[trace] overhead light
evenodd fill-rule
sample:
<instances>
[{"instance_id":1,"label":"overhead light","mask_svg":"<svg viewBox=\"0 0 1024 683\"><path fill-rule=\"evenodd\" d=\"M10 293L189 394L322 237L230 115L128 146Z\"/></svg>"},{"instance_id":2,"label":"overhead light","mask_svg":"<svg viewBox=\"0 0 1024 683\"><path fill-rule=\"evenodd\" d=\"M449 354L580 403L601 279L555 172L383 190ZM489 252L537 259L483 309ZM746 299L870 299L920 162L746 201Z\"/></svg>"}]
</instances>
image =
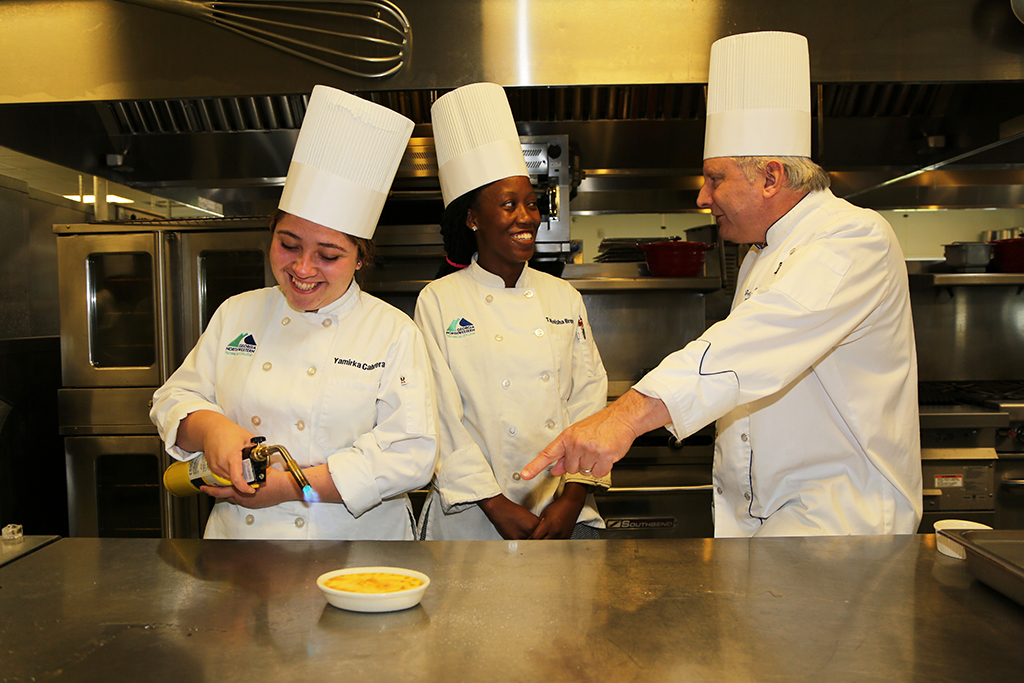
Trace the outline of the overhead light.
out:
<instances>
[{"instance_id":1,"label":"overhead light","mask_svg":"<svg viewBox=\"0 0 1024 683\"><path fill-rule=\"evenodd\" d=\"M67 199L74 201L89 204L95 203L95 195L62 195ZM107 195L106 201L108 203L127 204L134 203L134 200L114 195Z\"/></svg>"}]
</instances>

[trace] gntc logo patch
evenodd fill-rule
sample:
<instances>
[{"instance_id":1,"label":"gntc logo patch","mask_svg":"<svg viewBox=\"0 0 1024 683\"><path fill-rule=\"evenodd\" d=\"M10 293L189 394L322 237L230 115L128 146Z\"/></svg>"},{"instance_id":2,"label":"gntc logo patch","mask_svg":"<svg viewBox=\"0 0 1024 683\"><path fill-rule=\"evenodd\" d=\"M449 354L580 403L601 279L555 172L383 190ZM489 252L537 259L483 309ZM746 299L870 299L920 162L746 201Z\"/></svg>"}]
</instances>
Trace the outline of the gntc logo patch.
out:
<instances>
[{"instance_id":1,"label":"gntc logo patch","mask_svg":"<svg viewBox=\"0 0 1024 683\"><path fill-rule=\"evenodd\" d=\"M225 352L229 355L241 355L252 356L255 352L257 347L257 343L252 334L243 332L227 345Z\"/></svg>"},{"instance_id":2,"label":"gntc logo patch","mask_svg":"<svg viewBox=\"0 0 1024 683\"><path fill-rule=\"evenodd\" d=\"M475 326L469 321L464 318L460 318L453 320L445 331L445 335L449 337L465 337L475 334Z\"/></svg>"}]
</instances>

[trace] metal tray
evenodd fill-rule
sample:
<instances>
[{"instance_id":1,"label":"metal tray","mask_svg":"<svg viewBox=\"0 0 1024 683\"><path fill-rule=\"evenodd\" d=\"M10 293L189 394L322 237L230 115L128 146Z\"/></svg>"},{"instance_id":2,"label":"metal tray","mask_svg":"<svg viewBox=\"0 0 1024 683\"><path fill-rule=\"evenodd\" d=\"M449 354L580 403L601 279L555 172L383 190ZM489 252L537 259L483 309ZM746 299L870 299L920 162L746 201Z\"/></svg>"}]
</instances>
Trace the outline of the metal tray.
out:
<instances>
[{"instance_id":1,"label":"metal tray","mask_svg":"<svg viewBox=\"0 0 1024 683\"><path fill-rule=\"evenodd\" d=\"M968 571L975 578L1024 606L1024 530L985 530L949 529L936 532L959 544L965 549Z\"/></svg>"}]
</instances>

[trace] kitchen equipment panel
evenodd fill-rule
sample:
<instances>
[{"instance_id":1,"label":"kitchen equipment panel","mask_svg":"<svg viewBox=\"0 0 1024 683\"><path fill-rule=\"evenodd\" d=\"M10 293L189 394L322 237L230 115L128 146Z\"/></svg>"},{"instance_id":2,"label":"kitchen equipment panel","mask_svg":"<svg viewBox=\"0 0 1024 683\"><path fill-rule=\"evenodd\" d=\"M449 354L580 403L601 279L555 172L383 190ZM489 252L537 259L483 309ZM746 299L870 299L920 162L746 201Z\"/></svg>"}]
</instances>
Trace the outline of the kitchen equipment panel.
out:
<instances>
[{"instance_id":1,"label":"kitchen equipment panel","mask_svg":"<svg viewBox=\"0 0 1024 683\"><path fill-rule=\"evenodd\" d=\"M65 386L154 386L160 383L161 373L160 358L164 352L157 326L157 302L162 292L157 289L162 285L159 275L160 243L155 232L133 234L70 235L57 240L60 288L62 380Z\"/></svg>"},{"instance_id":2,"label":"kitchen equipment panel","mask_svg":"<svg viewBox=\"0 0 1024 683\"><path fill-rule=\"evenodd\" d=\"M175 500L159 484L168 462L149 417L153 392L171 375L192 348L218 306L229 296L274 283L268 263L270 236L267 217L233 219L132 221L56 226L61 287L61 335L63 388L58 391L59 431L65 438L69 496L69 526L72 535L197 537L201 535L211 504L203 497Z\"/></svg>"}]
</instances>

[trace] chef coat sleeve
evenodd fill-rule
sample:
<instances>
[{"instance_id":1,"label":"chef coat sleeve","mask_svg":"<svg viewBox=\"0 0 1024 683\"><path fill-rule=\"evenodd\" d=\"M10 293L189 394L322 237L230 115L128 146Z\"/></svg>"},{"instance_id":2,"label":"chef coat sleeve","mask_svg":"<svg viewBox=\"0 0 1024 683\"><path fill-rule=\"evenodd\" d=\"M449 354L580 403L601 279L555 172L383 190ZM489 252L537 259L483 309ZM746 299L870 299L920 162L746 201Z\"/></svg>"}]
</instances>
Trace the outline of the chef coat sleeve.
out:
<instances>
[{"instance_id":1,"label":"chef coat sleeve","mask_svg":"<svg viewBox=\"0 0 1024 683\"><path fill-rule=\"evenodd\" d=\"M403 313L404 323L397 326L390 341L382 339L382 343L389 345L376 399L376 423L372 430L358 436L351 447L332 454L327 458L328 469L344 504L355 518L386 500L427 484L433 474L437 459L437 419L429 363L421 333Z\"/></svg>"},{"instance_id":2,"label":"chef coat sleeve","mask_svg":"<svg viewBox=\"0 0 1024 683\"><path fill-rule=\"evenodd\" d=\"M604 367L590 327L585 305L581 297L573 290L576 296L575 317L579 322L575 334L571 372L572 378L572 387L567 403L569 423L574 423L603 409L607 406L608 386L607 373ZM611 474L598 478L579 473L571 474L567 473L564 477L565 482L574 482L608 489L611 485Z\"/></svg>"},{"instance_id":3,"label":"chef coat sleeve","mask_svg":"<svg viewBox=\"0 0 1024 683\"><path fill-rule=\"evenodd\" d=\"M887 299L897 297L900 283L890 263L890 243L884 233L869 224L831 231L786 256L772 279L735 306L728 318L708 328L702 336L671 355L633 387L642 394L663 400L672 418L670 429L678 438L686 437L740 405L773 395L810 370L838 345L855 340L870 314Z\"/></svg>"},{"instance_id":4,"label":"chef coat sleeve","mask_svg":"<svg viewBox=\"0 0 1024 683\"><path fill-rule=\"evenodd\" d=\"M217 403L217 395L215 383L217 362L221 345L220 341L225 303L218 307L196 345L180 366L154 394L150 418L157 428L168 454L179 460L188 460L198 456L199 452L186 451L175 445L179 423L190 413L200 410L208 410L223 414L223 410Z\"/></svg>"},{"instance_id":5,"label":"chef coat sleeve","mask_svg":"<svg viewBox=\"0 0 1024 683\"><path fill-rule=\"evenodd\" d=\"M435 484L445 514L454 512L503 493L486 458L463 424L464 414L461 393L448 364L445 341L443 337L444 324L441 318L440 303L435 292L429 286L420 293L413 316L424 336L433 374L438 406L439 424L440 460L435 475Z\"/></svg>"}]
</instances>

